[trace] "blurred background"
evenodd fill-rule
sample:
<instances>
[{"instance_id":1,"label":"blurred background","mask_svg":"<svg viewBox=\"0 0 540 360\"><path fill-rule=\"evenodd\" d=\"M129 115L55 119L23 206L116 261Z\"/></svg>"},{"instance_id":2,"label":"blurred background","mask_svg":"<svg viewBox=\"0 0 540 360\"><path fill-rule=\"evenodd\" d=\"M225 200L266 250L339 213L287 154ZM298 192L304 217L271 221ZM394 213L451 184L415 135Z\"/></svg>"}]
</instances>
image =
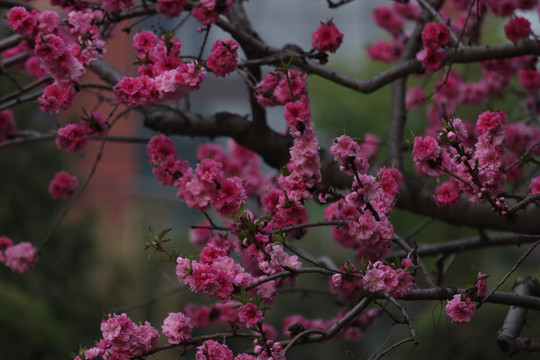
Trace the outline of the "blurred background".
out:
<instances>
[{"instance_id":1,"label":"blurred background","mask_svg":"<svg viewBox=\"0 0 540 360\"><path fill-rule=\"evenodd\" d=\"M189 255L198 251L188 240L189 227L204 219L177 199L174 188L162 187L154 180L143 143L107 143L92 182L47 244L35 269L23 276L0 266L0 359L71 359L80 346L92 347L100 337L99 325L105 314L126 312L135 322L148 320L159 330L167 313L180 311L192 301L202 306L212 304L209 299L194 295L179 286L173 264L156 255L148 261L149 251L143 251L150 227L157 231L171 227L169 246ZM98 144L94 143L81 155L61 152L50 142L37 142L0 150L0 235L39 245L67 203L51 199L47 191L48 183L58 171L65 169L78 175L80 183L87 175L96 157ZM269 44L280 47L292 42L309 51L311 35L320 22L331 18L345 35L343 44L338 53L330 56L330 66L363 79L370 78L390 66L368 61L365 54L366 45L388 35L372 23L370 13L379 4L391 5L391 1L357 1L331 11L323 0L270 1L252 0L245 3L254 27ZM405 344L388 355L386 359L419 359L433 357L440 359L497 359L506 357L496 347L495 338L508 309L502 306L484 305L469 324L454 326L445 315L443 302L407 303L420 345ZM316 77L309 77L309 93L315 125L321 146L327 147L335 136L346 130L351 136L360 137L369 131L384 140L390 111L389 87L370 94L359 94ZM344 341L297 347L290 352L290 359L364 359L409 335L406 325L394 325L384 314L359 342ZM492 287L524 252L524 247L457 254L445 283L449 286L469 287L479 270L489 275L488 284ZM234 75L219 80L209 74L202 87L191 99L193 110L206 114L222 110L247 114L249 109L246 99L247 90L240 76ZM344 308L329 296L303 293L289 293L280 296L267 316L267 321L281 331L283 317L297 312L308 318L328 319ZM411 238L418 243L435 243L478 234L470 229L454 227L395 209L392 218L396 233L403 236L414 233L420 224L430 224ZM92 98L79 95L74 110L59 120L42 113L34 106L19 106L14 109L18 128L48 132L58 123L77 121L81 115L80 107L93 108ZM353 252L341 248L332 241L329 229L318 228L309 231L298 245L315 256L330 256L338 264L354 258ZM122 71L133 68L134 55L130 46L130 37L120 32L119 37L108 49L107 57ZM176 34L182 41L182 54L197 53L203 37L193 30L200 26L191 19ZM110 135L149 137L154 134L143 128L141 119L133 117L119 120ZM175 137L178 156L194 163L196 147L208 139ZM409 112L407 134L421 134L425 125L425 109ZM503 42L501 20L491 19L486 41ZM512 114L519 99L511 95L488 104ZM301 287L324 289L328 280L304 275L297 280ZM284 130L283 107L269 110L269 118L275 129ZM528 258L517 273L539 275L537 261ZM465 107L459 115L472 122L486 107ZM538 335L538 314L530 313L526 336ZM172 350L151 357L158 359L178 359L179 352ZM310 208L312 221L322 220L322 208L315 205ZM436 79L411 79L411 84L431 84ZM518 354L516 359L540 359L539 354ZM234 351L248 350L252 344L238 342ZM214 28L209 43L225 36ZM386 152L383 146L375 167L383 164ZM0 82L2 95L10 91L8 82ZM501 288L509 292L515 275ZM139 27L150 28L157 20L151 19ZM435 259L427 258L428 265L435 270ZM217 330L197 330L195 335ZM194 353L188 352L185 358L194 358ZM2 34L9 32L2 23ZM224 145L226 139L216 139Z\"/></svg>"}]
</instances>

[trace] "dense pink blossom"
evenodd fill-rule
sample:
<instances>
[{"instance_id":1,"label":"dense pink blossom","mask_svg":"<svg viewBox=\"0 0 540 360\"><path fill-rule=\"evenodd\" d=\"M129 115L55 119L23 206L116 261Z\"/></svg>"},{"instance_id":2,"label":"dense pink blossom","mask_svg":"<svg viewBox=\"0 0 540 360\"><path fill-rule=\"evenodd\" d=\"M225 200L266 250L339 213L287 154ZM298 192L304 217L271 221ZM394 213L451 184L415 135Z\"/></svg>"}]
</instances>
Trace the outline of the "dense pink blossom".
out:
<instances>
[{"instance_id":1,"label":"dense pink blossom","mask_svg":"<svg viewBox=\"0 0 540 360\"><path fill-rule=\"evenodd\" d=\"M316 31L312 33L311 39L312 45L314 49L321 53L328 52L335 53L341 44L343 40L344 35L338 30L335 24L331 19L328 22L320 24Z\"/></svg>"},{"instance_id":2,"label":"dense pink blossom","mask_svg":"<svg viewBox=\"0 0 540 360\"><path fill-rule=\"evenodd\" d=\"M159 94L156 92L154 81L149 77L145 75L133 78L131 77L122 77L113 88L116 99L120 103L130 107L134 107L144 105L149 105L155 102Z\"/></svg>"},{"instance_id":3,"label":"dense pink blossom","mask_svg":"<svg viewBox=\"0 0 540 360\"><path fill-rule=\"evenodd\" d=\"M450 40L450 32L448 28L445 24L437 22L427 22L424 27L421 34L424 47L437 49L447 44Z\"/></svg>"},{"instance_id":4,"label":"dense pink blossom","mask_svg":"<svg viewBox=\"0 0 540 360\"><path fill-rule=\"evenodd\" d=\"M502 111L498 110L493 112L487 111L479 115L476 125L479 135L483 135L489 132L493 135L500 132L501 128L505 126L508 120L506 114Z\"/></svg>"},{"instance_id":5,"label":"dense pink blossom","mask_svg":"<svg viewBox=\"0 0 540 360\"><path fill-rule=\"evenodd\" d=\"M4 250L3 255L5 265L12 269L14 271L18 273L23 273L33 268L37 261L37 249L29 242L21 242L17 244L9 246Z\"/></svg>"},{"instance_id":6,"label":"dense pink blossom","mask_svg":"<svg viewBox=\"0 0 540 360\"><path fill-rule=\"evenodd\" d=\"M61 111L69 109L73 105L74 101L74 96L77 94L71 86L66 87L56 82L46 87L42 95L38 97L37 101L41 110L45 112L52 113L57 113Z\"/></svg>"},{"instance_id":7,"label":"dense pink blossom","mask_svg":"<svg viewBox=\"0 0 540 360\"><path fill-rule=\"evenodd\" d=\"M413 149L413 160L419 173L433 177L441 176L444 172L444 161L443 157L445 153L439 146L434 138L430 136L426 136L424 137L415 137Z\"/></svg>"},{"instance_id":8,"label":"dense pink blossom","mask_svg":"<svg viewBox=\"0 0 540 360\"><path fill-rule=\"evenodd\" d=\"M382 291L387 293L391 296L397 298L402 297L412 291L414 279L408 271L400 268L395 269L391 266L385 265L379 262L376 262L369 266L363 278L363 284L368 290L373 292Z\"/></svg>"},{"instance_id":9,"label":"dense pink blossom","mask_svg":"<svg viewBox=\"0 0 540 360\"><path fill-rule=\"evenodd\" d=\"M451 317L452 323L457 324L461 323L470 322L471 319L475 312L476 308L475 304L465 295L459 294L455 294L453 299L448 301L446 307L446 314Z\"/></svg>"},{"instance_id":10,"label":"dense pink blossom","mask_svg":"<svg viewBox=\"0 0 540 360\"><path fill-rule=\"evenodd\" d=\"M238 45L235 41L228 39L222 39L224 40L219 40L214 43L211 49L211 54L206 61L206 65L214 74L214 75L223 77L236 70L238 58Z\"/></svg>"},{"instance_id":11,"label":"dense pink blossom","mask_svg":"<svg viewBox=\"0 0 540 360\"><path fill-rule=\"evenodd\" d=\"M223 216L235 215L238 211L243 203L247 202L247 193L243 181L238 177L223 178L219 183L219 188L212 202L218 213Z\"/></svg>"},{"instance_id":12,"label":"dense pink blossom","mask_svg":"<svg viewBox=\"0 0 540 360\"><path fill-rule=\"evenodd\" d=\"M100 327L107 351L112 356L125 356L128 358L137 357L157 346L159 339L159 333L147 322L138 326L124 313L120 315L114 314L109 314L108 318L103 320Z\"/></svg>"},{"instance_id":13,"label":"dense pink blossom","mask_svg":"<svg viewBox=\"0 0 540 360\"><path fill-rule=\"evenodd\" d=\"M87 129L83 125L72 123L74 124L69 124L63 127L58 130L58 135L56 139L56 144L59 149L78 153L82 152L88 143L88 136Z\"/></svg>"},{"instance_id":14,"label":"dense pink blossom","mask_svg":"<svg viewBox=\"0 0 540 360\"><path fill-rule=\"evenodd\" d=\"M506 36L510 41L515 42L519 41L529 36L531 32L531 25L529 21L525 18L521 17L513 17L504 27L504 31Z\"/></svg>"},{"instance_id":15,"label":"dense pink blossom","mask_svg":"<svg viewBox=\"0 0 540 360\"><path fill-rule=\"evenodd\" d=\"M51 181L48 190L52 197L56 199L67 199L71 197L74 193L78 187L78 182L76 177L71 175L65 171L60 171Z\"/></svg>"},{"instance_id":16,"label":"dense pink blossom","mask_svg":"<svg viewBox=\"0 0 540 360\"><path fill-rule=\"evenodd\" d=\"M192 92L199 89L202 82L206 75L206 71L204 67L196 61L192 61L192 62L184 64L178 68L175 78L176 81L183 86L183 89L187 92Z\"/></svg>"},{"instance_id":17,"label":"dense pink blossom","mask_svg":"<svg viewBox=\"0 0 540 360\"><path fill-rule=\"evenodd\" d=\"M36 10L28 11L23 7L19 6L15 6L10 9L7 14L7 23L10 28L15 32L20 35L25 36L32 36L37 28L36 26L38 21L38 13Z\"/></svg>"},{"instance_id":18,"label":"dense pink blossom","mask_svg":"<svg viewBox=\"0 0 540 360\"><path fill-rule=\"evenodd\" d=\"M162 330L163 334L167 336L169 344L178 344L185 340L191 338L191 334L193 329L193 326L189 317L187 317L182 311L177 313L169 313L168 317L164 321L162 326Z\"/></svg>"},{"instance_id":19,"label":"dense pink blossom","mask_svg":"<svg viewBox=\"0 0 540 360\"><path fill-rule=\"evenodd\" d=\"M159 164L167 158L167 157L176 153L176 150L172 141L169 137L163 134L159 134L152 137L149 142L147 146L147 152L150 163L155 165Z\"/></svg>"},{"instance_id":20,"label":"dense pink blossom","mask_svg":"<svg viewBox=\"0 0 540 360\"><path fill-rule=\"evenodd\" d=\"M233 360L233 352L226 345L222 345L217 342L213 340L207 340L202 345L197 348L197 352L195 358L197 360Z\"/></svg>"}]
</instances>

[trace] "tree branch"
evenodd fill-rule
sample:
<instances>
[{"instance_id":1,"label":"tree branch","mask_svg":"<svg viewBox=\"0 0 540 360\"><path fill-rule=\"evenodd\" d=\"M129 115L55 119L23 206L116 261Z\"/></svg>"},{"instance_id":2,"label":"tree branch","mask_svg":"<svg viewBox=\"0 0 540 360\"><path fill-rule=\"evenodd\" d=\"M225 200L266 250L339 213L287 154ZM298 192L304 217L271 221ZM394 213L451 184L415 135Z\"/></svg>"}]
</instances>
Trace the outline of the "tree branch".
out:
<instances>
[{"instance_id":1,"label":"tree branch","mask_svg":"<svg viewBox=\"0 0 540 360\"><path fill-rule=\"evenodd\" d=\"M530 351L540 351L540 340L533 340L519 337L523 326L526 323L527 309L525 308L515 306L511 306L504 321L503 325L497 336L497 343L503 352L509 355L513 355L523 350ZM515 294L526 296L540 294L540 285L536 279L520 277L516 279L513 290Z\"/></svg>"}]
</instances>

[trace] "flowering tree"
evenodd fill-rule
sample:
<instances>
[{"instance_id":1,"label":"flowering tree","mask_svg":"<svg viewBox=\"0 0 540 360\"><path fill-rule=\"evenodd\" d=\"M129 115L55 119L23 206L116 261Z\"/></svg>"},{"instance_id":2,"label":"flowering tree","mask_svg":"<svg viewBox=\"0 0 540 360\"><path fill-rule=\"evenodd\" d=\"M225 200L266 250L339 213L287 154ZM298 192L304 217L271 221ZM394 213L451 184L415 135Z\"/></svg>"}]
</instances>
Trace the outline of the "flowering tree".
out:
<instances>
[{"instance_id":1,"label":"flowering tree","mask_svg":"<svg viewBox=\"0 0 540 360\"><path fill-rule=\"evenodd\" d=\"M536 0L438 0L398 1L374 8L373 21L388 32L391 40L378 40L366 49L371 60L392 63L389 69L366 81L327 67L328 58L338 51L345 36L333 20L314 19L310 50L291 44L275 47L260 37L246 15L243 0L210 0L104 1L53 0L59 11L38 11L30 5L3 1L11 34L0 40L4 78L14 89L0 98L0 148L14 147L34 140L54 140L59 150L83 154L88 142L119 140L107 135L110 128L134 112L142 115L145 126L157 134L146 141L148 158L158 183L176 188L178 198L207 219L191 229L191 241L202 248L193 258L166 245L166 231L151 233L147 246L171 259L179 283L216 301L212 307L192 304L183 309L172 309L162 324L134 323L127 314L109 314L100 325L102 337L76 354L76 359L140 359L166 350L183 352L192 348L196 359L285 359L289 350L301 344L332 341L341 337L355 341L382 316L408 327L409 335L372 356L378 359L407 342L418 342L415 327L408 310L408 303L441 300L453 325L473 321L475 312L486 304L505 304L510 310L496 338L503 352L511 354L521 351L540 351L540 340L519 337L529 309L540 310L540 286L534 277L516 278L513 294L499 289L540 242L540 178L537 165L540 153L539 106L540 73L536 70L540 44L524 14L540 11ZM319 146L312 117L306 77L321 77L360 93L369 93L386 86L391 87L391 117L376 119L388 128L384 142L371 134L344 134L335 138L327 150ZM264 320L277 296L299 285L306 273L323 277L341 309L332 319L315 320L296 313L284 319L281 333ZM512 259L505 277L488 282L488 276L480 271L467 289L446 283L445 257L467 250L532 243L519 259ZM245 79L251 111L248 117L223 110L209 116L193 112L187 104L208 76L226 77L236 71ZM477 237L432 244L416 243L412 236L395 233L390 216L395 208L480 230ZM11 108L24 102L47 113L60 113L76 105L78 92L96 96L100 104L92 111L79 113L80 121L59 126L52 134L19 129ZM0 236L0 261L17 273L29 272L46 253L51 231L41 243ZM313 227L331 227L333 245L350 249L350 260L343 263L309 254L302 247L302 239ZM137 62L125 74L102 58L120 26L127 24ZM82 183L63 170L49 183L49 192L55 199L69 199L64 215L90 182L92 172ZM229 137L228 150L210 142L199 147L196 167L179 156L170 136ZM175 32L190 16L200 23L200 49L194 55L181 52L182 38ZM483 22L491 17L504 19L505 44L485 44ZM423 134L410 138L404 133L410 113L423 108L427 118ZM288 131L280 134L268 125L267 108L282 107ZM519 103L511 116L497 109L497 101L509 93L518 93ZM166 29L157 25L147 30L136 30L137 21L151 17L169 19ZM324 221L310 221L307 205L314 202L324 209ZM482 108L473 118L458 118L461 108L472 105ZM349 0L327 1L329 11L346 11ZM230 340L242 338L249 350L232 352ZM425 264L425 257L440 256L443 265L437 270ZM216 27L228 35L210 45L207 40ZM229 330L224 333L204 332L206 327L220 322ZM387 148L387 157L381 166L374 166L380 147ZM424 79L423 86L406 86L412 76ZM97 75L102 82L82 82L88 72ZM279 171L270 175L261 170L262 161ZM25 72L24 82L10 75L13 71Z\"/></svg>"}]
</instances>

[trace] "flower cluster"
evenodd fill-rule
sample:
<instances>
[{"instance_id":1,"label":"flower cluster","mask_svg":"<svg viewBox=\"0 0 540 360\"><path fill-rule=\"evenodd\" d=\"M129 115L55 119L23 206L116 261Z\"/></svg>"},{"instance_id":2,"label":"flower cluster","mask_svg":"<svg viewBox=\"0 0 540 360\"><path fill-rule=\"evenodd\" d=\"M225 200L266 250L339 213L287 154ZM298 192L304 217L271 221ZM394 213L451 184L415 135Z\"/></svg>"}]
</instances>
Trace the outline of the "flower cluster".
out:
<instances>
[{"instance_id":1,"label":"flower cluster","mask_svg":"<svg viewBox=\"0 0 540 360\"><path fill-rule=\"evenodd\" d=\"M102 333L102 337L95 347L85 350L84 357L87 360L91 360L100 356L105 359L129 359L141 356L157 346L160 337L158 331L147 322L143 324L137 325L124 313L120 315L114 314L109 314L107 319L103 320L100 327Z\"/></svg>"},{"instance_id":2,"label":"flower cluster","mask_svg":"<svg viewBox=\"0 0 540 360\"><path fill-rule=\"evenodd\" d=\"M97 112L93 112L82 118L81 123L73 123L69 124L57 130L56 144L59 149L67 151L79 153L83 152L90 139L95 139L105 137L109 130L109 126L106 120Z\"/></svg>"},{"instance_id":3,"label":"flower cluster","mask_svg":"<svg viewBox=\"0 0 540 360\"><path fill-rule=\"evenodd\" d=\"M481 202L495 197L504 192L504 182L506 178L504 167L507 117L503 111L487 111L479 115L476 125L477 138L473 146L469 146L466 141L470 137L467 128L460 119L454 119L447 123L439 138L440 144L435 138L428 135L424 137L416 137L414 141L413 158L418 172L431 177L438 177L447 173L453 175L450 181L445 182L436 190L435 199L439 206L447 206L454 205L458 202L459 192L464 192L471 202Z\"/></svg>"},{"instance_id":4,"label":"flower cluster","mask_svg":"<svg viewBox=\"0 0 540 360\"><path fill-rule=\"evenodd\" d=\"M344 198L332 204L324 210L326 221L348 220L347 225L332 227L332 232L335 240L343 246L353 248L358 259L363 258L367 261L376 261L382 258L390 249L391 240L393 235L393 228L388 218L400 187L402 178L401 174L397 169L381 168L376 177L367 174L369 167L369 154L364 153L366 147L359 146L356 142L349 137L344 135L334 140L330 151L340 166L341 170L354 176L350 192L344 194Z\"/></svg>"},{"instance_id":5,"label":"flower cluster","mask_svg":"<svg viewBox=\"0 0 540 360\"><path fill-rule=\"evenodd\" d=\"M193 292L202 293L210 297L214 297L223 302L229 301L235 288L244 288L252 282L253 278L241 265L237 263L228 255L226 251L213 245L207 245L201 253L201 257L199 261L191 260L180 256L177 261L176 273L180 282L189 286Z\"/></svg>"},{"instance_id":6,"label":"flower cluster","mask_svg":"<svg viewBox=\"0 0 540 360\"><path fill-rule=\"evenodd\" d=\"M5 236L0 236L0 262L4 263L9 268L18 273L22 273L26 272L34 267L37 261L37 250L30 242L21 242L14 245L12 240Z\"/></svg>"},{"instance_id":7,"label":"flower cluster","mask_svg":"<svg viewBox=\"0 0 540 360\"><path fill-rule=\"evenodd\" d=\"M379 261L369 265L362 279L363 284L370 292L384 292L395 298L399 298L405 296L412 290L414 282L414 278L406 268L412 266L412 262L404 258L401 265L405 268L398 267L394 264L391 266L383 264Z\"/></svg>"},{"instance_id":8,"label":"flower cluster","mask_svg":"<svg viewBox=\"0 0 540 360\"><path fill-rule=\"evenodd\" d=\"M55 82L47 86L38 100L41 109L46 112L58 112L70 108L73 104L76 85L84 74L86 68L104 56L105 52L104 42L99 25L103 17L103 13L98 10L83 10L69 9L66 21L61 23L57 13L53 11L47 11L39 12L35 10L28 11L23 7L12 7L8 13L8 24L13 31L32 40L26 42L25 52L29 53L30 57L26 62L27 67L34 76L50 75Z\"/></svg>"},{"instance_id":9,"label":"flower cluster","mask_svg":"<svg viewBox=\"0 0 540 360\"><path fill-rule=\"evenodd\" d=\"M306 94L307 87L306 80L306 75L294 69L289 69L287 73L279 72L278 71L269 73L263 80L256 85L256 90L254 95L261 106L266 107L281 105L294 101Z\"/></svg>"},{"instance_id":10,"label":"flower cluster","mask_svg":"<svg viewBox=\"0 0 540 360\"><path fill-rule=\"evenodd\" d=\"M114 87L114 92L118 102L130 107L147 106L160 101L170 102L178 100L181 95L198 90L206 74L205 67L195 60L185 64L180 57L181 41L169 32L158 37L153 31L143 30L133 37L133 47L138 58L137 77L122 77Z\"/></svg>"},{"instance_id":11,"label":"flower cluster","mask_svg":"<svg viewBox=\"0 0 540 360\"><path fill-rule=\"evenodd\" d=\"M444 46L450 41L450 33L448 27L442 23L434 22L430 22L425 24L422 34L422 40L424 47L417 55L417 59L422 63L427 72L432 72L439 69L446 56L446 54L442 48Z\"/></svg>"}]
</instances>

